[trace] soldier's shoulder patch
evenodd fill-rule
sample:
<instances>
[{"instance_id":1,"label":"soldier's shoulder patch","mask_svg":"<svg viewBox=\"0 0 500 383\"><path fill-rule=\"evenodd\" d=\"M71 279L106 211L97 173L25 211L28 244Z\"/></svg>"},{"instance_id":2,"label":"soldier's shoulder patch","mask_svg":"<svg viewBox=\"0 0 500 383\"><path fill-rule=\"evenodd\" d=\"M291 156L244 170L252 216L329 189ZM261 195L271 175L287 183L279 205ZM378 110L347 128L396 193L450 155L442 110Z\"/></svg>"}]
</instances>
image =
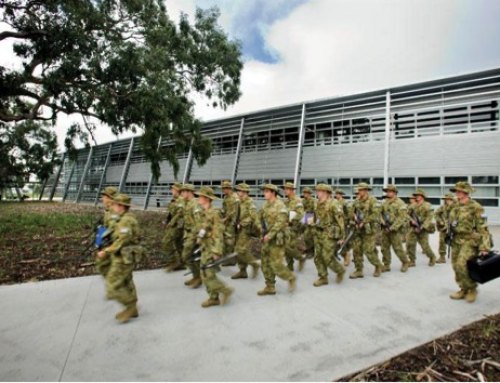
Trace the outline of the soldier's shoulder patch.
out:
<instances>
[{"instance_id":1,"label":"soldier's shoulder patch","mask_svg":"<svg viewBox=\"0 0 500 383\"><path fill-rule=\"evenodd\" d=\"M288 214L288 210L285 208L283 208L278 212Z\"/></svg>"},{"instance_id":2,"label":"soldier's shoulder patch","mask_svg":"<svg viewBox=\"0 0 500 383\"><path fill-rule=\"evenodd\" d=\"M122 227L121 229L120 227L120 232L121 234L125 234L129 232L131 230L127 227Z\"/></svg>"}]
</instances>

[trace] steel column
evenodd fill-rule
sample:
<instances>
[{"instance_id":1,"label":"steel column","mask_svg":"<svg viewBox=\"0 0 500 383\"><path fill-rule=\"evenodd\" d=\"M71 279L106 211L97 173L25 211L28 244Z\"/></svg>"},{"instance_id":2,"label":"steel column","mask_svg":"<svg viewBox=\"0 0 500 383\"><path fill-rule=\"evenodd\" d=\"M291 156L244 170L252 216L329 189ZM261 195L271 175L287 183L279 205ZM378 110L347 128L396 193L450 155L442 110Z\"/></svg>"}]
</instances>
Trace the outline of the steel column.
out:
<instances>
[{"instance_id":1,"label":"steel column","mask_svg":"<svg viewBox=\"0 0 500 383\"><path fill-rule=\"evenodd\" d=\"M52 201L58 184L59 183L59 179L63 168L65 159L66 157L66 153L64 153L62 158L61 160L61 164L58 170L53 184L51 190L49 198L49 201Z\"/></svg>"},{"instance_id":2,"label":"steel column","mask_svg":"<svg viewBox=\"0 0 500 383\"><path fill-rule=\"evenodd\" d=\"M112 143L110 143L108 149L103 171L100 180L95 199L94 204L94 206L96 206L99 200L100 192L106 176L106 172L110 161L111 152L112 148Z\"/></svg>"},{"instance_id":3,"label":"steel column","mask_svg":"<svg viewBox=\"0 0 500 383\"><path fill-rule=\"evenodd\" d=\"M242 146L243 134L245 118L242 118L241 121L239 133L237 146L235 156L234 166L233 169L231 181L233 185L235 184L237 176L239 164L240 155Z\"/></svg>"},{"instance_id":4,"label":"steel column","mask_svg":"<svg viewBox=\"0 0 500 383\"><path fill-rule=\"evenodd\" d=\"M44 181L42 185L42 186L38 200L41 201L48 181L48 176Z\"/></svg>"},{"instance_id":5,"label":"steel column","mask_svg":"<svg viewBox=\"0 0 500 383\"><path fill-rule=\"evenodd\" d=\"M119 189L118 187L120 193L122 192L125 185L128 174L129 164L130 166L130 161L133 149L134 141L134 137L132 137L124 166L121 177L119 185Z\"/></svg>"},{"instance_id":6,"label":"steel column","mask_svg":"<svg viewBox=\"0 0 500 383\"><path fill-rule=\"evenodd\" d=\"M73 164L71 168L69 176L66 183L63 195L62 202L65 202L68 192L71 180L72 177L76 166L77 161L73 161Z\"/></svg>"},{"instance_id":7,"label":"steel column","mask_svg":"<svg viewBox=\"0 0 500 383\"><path fill-rule=\"evenodd\" d=\"M184 174L183 178L183 182L184 184L188 182L190 177L191 170L193 158L192 147L192 141L189 150L188 157L186 162Z\"/></svg>"},{"instance_id":8,"label":"steel column","mask_svg":"<svg viewBox=\"0 0 500 383\"><path fill-rule=\"evenodd\" d=\"M388 186L389 172L390 146L391 132L391 97L389 89L386 93L386 98L385 133L384 157L383 181L384 187Z\"/></svg>"},{"instance_id":9,"label":"steel column","mask_svg":"<svg viewBox=\"0 0 500 383\"><path fill-rule=\"evenodd\" d=\"M294 176L294 184L297 189L299 189L300 185L301 167L302 155L304 138L305 134L305 123L306 105L305 102L302 106L302 111L300 127L299 134L299 138L297 150L295 169Z\"/></svg>"},{"instance_id":10,"label":"steel column","mask_svg":"<svg viewBox=\"0 0 500 383\"><path fill-rule=\"evenodd\" d=\"M147 188L146 193L145 199L144 201L143 210L146 210L148 206L149 202L152 185L154 176L152 172L151 172ZM157 147L157 151L159 151L161 147L161 143L162 139L160 136L159 141Z\"/></svg>"},{"instance_id":11,"label":"steel column","mask_svg":"<svg viewBox=\"0 0 500 383\"><path fill-rule=\"evenodd\" d=\"M90 166L92 160L93 148L94 147L90 147L90 148L87 160L82 174L81 177L80 183L75 201L75 203L79 203L79 202L81 198L81 194L83 190L85 179Z\"/></svg>"}]
</instances>

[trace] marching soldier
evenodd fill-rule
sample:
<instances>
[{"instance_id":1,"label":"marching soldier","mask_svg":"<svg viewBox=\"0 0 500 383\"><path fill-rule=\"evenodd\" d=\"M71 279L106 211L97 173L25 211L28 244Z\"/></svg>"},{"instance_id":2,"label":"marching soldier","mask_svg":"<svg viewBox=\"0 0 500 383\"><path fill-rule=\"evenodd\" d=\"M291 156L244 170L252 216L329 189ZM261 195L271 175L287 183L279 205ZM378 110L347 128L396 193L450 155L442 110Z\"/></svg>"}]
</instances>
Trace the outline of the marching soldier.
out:
<instances>
[{"instance_id":1,"label":"marching soldier","mask_svg":"<svg viewBox=\"0 0 500 383\"><path fill-rule=\"evenodd\" d=\"M359 278L363 278L363 255L365 254L369 261L375 268L374 277L380 277L382 270L382 264L378 256L376 246L376 237L379 224L379 217L380 213L377 206L378 202L375 198L369 195L371 188L367 183L361 183L357 185L356 194L356 198L351 207L350 220L350 225L355 229L355 234L353 238L353 250L355 270L350 276L351 279Z\"/></svg>"},{"instance_id":2,"label":"marching soldier","mask_svg":"<svg viewBox=\"0 0 500 383\"><path fill-rule=\"evenodd\" d=\"M167 207L166 231L162 241L163 248L165 252L168 263L165 269L167 272L185 269L181 257L183 245L183 219L184 201L180 195L180 191L182 186L180 183L174 183L171 187L172 198Z\"/></svg>"},{"instance_id":3,"label":"marching soldier","mask_svg":"<svg viewBox=\"0 0 500 383\"><path fill-rule=\"evenodd\" d=\"M435 212L435 218L437 230L439 231L439 253L440 257L437 259L436 263L446 263L446 247L445 238L446 238L449 221L449 216L454 204L454 199L452 193L447 193L443 198L442 196L443 203Z\"/></svg>"},{"instance_id":4,"label":"marching soldier","mask_svg":"<svg viewBox=\"0 0 500 383\"><path fill-rule=\"evenodd\" d=\"M403 238L405 234L407 217L408 217L406 204L401 199L397 197L398 190L395 185L388 185L382 190L386 193L385 200L382 205L381 210L382 241L381 246L383 257L383 272L390 271L391 259L391 246L402 264L401 272L407 272L409 265L409 261L403 246Z\"/></svg>"},{"instance_id":5,"label":"marching soldier","mask_svg":"<svg viewBox=\"0 0 500 383\"><path fill-rule=\"evenodd\" d=\"M197 193L199 205L204 209L199 216L202 223L197 234L197 242L201 248L201 273L202 279L207 291L209 298L201 304L204 309L213 306L227 303L234 290L227 286L221 280L217 278L217 272L221 270L218 266L207 268L204 267L223 256L223 231L224 227L222 224L219 212L212 208L212 201L217 199L213 191L210 187L201 187ZM222 296L221 300L218 299L221 294Z\"/></svg>"},{"instance_id":6,"label":"marching soldier","mask_svg":"<svg viewBox=\"0 0 500 383\"><path fill-rule=\"evenodd\" d=\"M429 259L429 266L434 266L436 262L436 258L434 253L429 244L429 233L432 233L436 230L433 222L433 211L430 203L425 201L426 195L424 190L419 188L413 195L415 198L415 203L411 205L408 211L411 229L407 239L407 251L410 262L410 267L414 267L416 264L416 249L417 241L420 245L423 252Z\"/></svg>"},{"instance_id":7,"label":"marching soldier","mask_svg":"<svg viewBox=\"0 0 500 383\"><path fill-rule=\"evenodd\" d=\"M302 224L301 224L304 214L304 209L301 198L295 194L295 185L288 181L283 187L286 198L284 202L289 214L288 222L289 232L289 237L286 243L285 255L288 267L292 272L294 268L294 259L299 261L299 272L303 269L305 262L305 258L298 249L298 243L302 228Z\"/></svg>"},{"instance_id":8,"label":"marching soldier","mask_svg":"<svg viewBox=\"0 0 500 383\"><path fill-rule=\"evenodd\" d=\"M270 184L266 184L261 187L264 191L265 203L259 212L259 221L261 222L262 240L261 266L265 279L266 287L258 292L258 296L271 295L276 295L275 285L276 281L276 275L282 279L289 282L288 290L291 292L295 290L296 286L296 277L293 272L288 269L284 262L287 231L288 211L282 200L278 196L278 189L276 185Z\"/></svg>"},{"instance_id":9,"label":"marching soldier","mask_svg":"<svg viewBox=\"0 0 500 383\"><path fill-rule=\"evenodd\" d=\"M191 271L193 276L192 278L184 282L185 285L194 289L200 287L202 284L199 263L193 260L193 255L196 245L201 209L194 195L195 190L193 184L184 184L181 188L181 195L185 202L183 217L184 222L183 243L182 259L183 263L187 265Z\"/></svg>"},{"instance_id":10,"label":"marching soldier","mask_svg":"<svg viewBox=\"0 0 500 383\"><path fill-rule=\"evenodd\" d=\"M316 210L317 200L312 196L312 192L310 188L306 187L303 190L303 197L302 204L303 202L304 211L306 216L314 216L314 211ZM304 231L303 237L305 246L305 250L306 258L314 256L314 232L311 226L307 225L307 221Z\"/></svg>"},{"instance_id":11,"label":"marching soldier","mask_svg":"<svg viewBox=\"0 0 500 383\"><path fill-rule=\"evenodd\" d=\"M234 251L236 236L236 227L238 223L239 215L239 200L237 194L233 192L233 186L230 181L223 181L221 186L224 197L221 210L222 220L224 227L224 254L229 254ZM236 264L236 259L231 259L223 264L223 266L230 266Z\"/></svg>"},{"instance_id":12,"label":"marching soldier","mask_svg":"<svg viewBox=\"0 0 500 383\"><path fill-rule=\"evenodd\" d=\"M450 299L464 299L470 303L475 302L477 295L477 283L470 278L467 266L467 261L478 254L483 255L488 255L491 245L487 227L485 220L482 216L484 209L478 202L472 200L470 196L473 190L469 183L461 181L449 190L456 194L457 202L453 207L450 213L449 219L451 223L451 228L453 236L452 245L452 264L456 281L460 288L460 290L450 295Z\"/></svg>"},{"instance_id":13,"label":"marching soldier","mask_svg":"<svg viewBox=\"0 0 500 383\"><path fill-rule=\"evenodd\" d=\"M315 250L314 262L318 273L318 279L312 284L316 287L328 284L328 268L331 268L337 275L336 282L341 283L345 273L345 269L336 259L336 254L339 242L341 242L345 234L342 208L337 201L331 198L332 190L331 186L324 184L318 184L316 187L318 197L318 201L315 213L315 221L313 217L309 223L314 228Z\"/></svg>"},{"instance_id":14,"label":"marching soldier","mask_svg":"<svg viewBox=\"0 0 500 383\"><path fill-rule=\"evenodd\" d=\"M119 216L113 227L113 231L111 235L112 243L111 245L98 252L98 258L111 257L111 266L106 276L107 293L110 299L114 299L124 305L125 309L114 316L118 321L124 323L135 317L138 317L137 302L137 296L132 274L135 265L140 259L144 252L143 248L139 245L140 231L138 223L134 215L129 210L131 203L131 198L124 194L116 194L113 199L112 210Z\"/></svg>"},{"instance_id":15,"label":"marching soldier","mask_svg":"<svg viewBox=\"0 0 500 383\"><path fill-rule=\"evenodd\" d=\"M344 225L345 232L347 233L348 224L349 220L349 206L347 202L344 197L345 195L344 191L340 189L335 189L335 198L342 208L343 213ZM350 262L350 252L353 246L349 243L344 248L341 255L344 259L344 266L349 266Z\"/></svg>"},{"instance_id":16,"label":"marching soldier","mask_svg":"<svg viewBox=\"0 0 500 383\"><path fill-rule=\"evenodd\" d=\"M247 269L248 265L252 266L252 278L256 278L260 266L258 261L251 252L251 246L252 236L256 235L259 228L256 206L253 201L249 196L250 188L246 183L240 183L236 188L240 202L240 218L236 233L236 239L235 250L238 255L237 260L238 262L239 272L235 274L230 278L235 279L244 279L248 278Z\"/></svg>"},{"instance_id":17,"label":"marching soldier","mask_svg":"<svg viewBox=\"0 0 500 383\"><path fill-rule=\"evenodd\" d=\"M114 213L112 207L113 201L113 197L118 193L118 189L115 187L106 187L101 194L101 198L104 208L103 224L108 230L112 230L114 224L117 220L120 217ZM98 272L105 278L107 274L111 265L111 257L96 257L95 265Z\"/></svg>"}]
</instances>

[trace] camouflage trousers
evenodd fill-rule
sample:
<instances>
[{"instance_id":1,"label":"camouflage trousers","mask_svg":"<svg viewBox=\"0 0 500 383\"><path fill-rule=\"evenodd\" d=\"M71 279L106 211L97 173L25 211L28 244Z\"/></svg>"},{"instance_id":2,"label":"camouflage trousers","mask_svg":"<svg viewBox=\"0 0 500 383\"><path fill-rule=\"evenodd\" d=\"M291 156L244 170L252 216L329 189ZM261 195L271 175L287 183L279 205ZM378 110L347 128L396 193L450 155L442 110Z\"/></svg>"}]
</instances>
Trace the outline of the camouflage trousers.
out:
<instances>
[{"instance_id":1,"label":"camouflage trousers","mask_svg":"<svg viewBox=\"0 0 500 383\"><path fill-rule=\"evenodd\" d=\"M176 228L167 228L164 236L162 240L162 244L163 250L165 254L166 261L170 263L180 263L183 248L183 230Z\"/></svg>"},{"instance_id":2,"label":"camouflage trousers","mask_svg":"<svg viewBox=\"0 0 500 383\"><path fill-rule=\"evenodd\" d=\"M376 244L376 234L357 233L353 239L352 244L353 254L353 258L356 271L362 271L364 266L364 260L363 255L366 255L366 257L372 265L381 267L382 265L377 253Z\"/></svg>"},{"instance_id":3,"label":"camouflage trousers","mask_svg":"<svg viewBox=\"0 0 500 383\"><path fill-rule=\"evenodd\" d=\"M429 244L429 233L424 231L417 233L412 229L408 235L406 246L408 256L411 262L416 262L416 253L417 241L421 247L424 254L430 259L435 258L435 255Z\"/></svg>"},{"instance_id":4,"label":"camouflage trousers","mask_svg":"<svg viewBox=\"0 0 500 383\"><path fill-rule=\"evenodd\" d=\"M478 249L474 240L463 240L459 241L455 240L452 245L452 266L455 273L455 279L460 288L466 292L477 288L477 283L470 278L467 266L467 261L478 253Z\"/></svg>"},{"instance_id":5,"label":"camouflage trousers","mask_svg":"<svg viewBox=\"0 0 500 383\"><path fill-rule=\"evenodd\" d=\"M439 231L439 253L440 257L445 257L447 252L447 246L445 241L446 237L446 231Z\"/></svg>"},{"instance_id":6,"label":"camouflage trousers","mask_svg":"<svg viewBox=\"0 0 500 383\"><path fill-rule=\"evenodd\" d=\"M392 232L388 232L384 231L382 234L381 243L381 250L383 257L383 263L386 267L391 265L391 246L394 251L396 255L403 264L408 262L408 258L404 249L403 244L403 239L404 235L402 231Z\"/></svg>"},{"instance_id":7,"label":"camouflage trousers","mask_svg":"<svg viewBox=\"0 0 500 383\"><path fill-rule=\"evenodd\" d=\"M299 234L294 231L290 231L290 234L285 246L285 255L287 266L292 272L293 270L294 260L300 260L303 258L301 253L298 248L299 242Z\"/></svg>"},{"instance_id":8,"label":"camouflage trousers","mask_svg":"<svg viewBox=\"0 0 500 383\"><path fill-rule=\"evenodd\" d=\"M191 271L194 278L200 278L200 269L199 262L193 262L193 254L197 244L196 245L197 234L185 233L183 240L182 261L186 264Z\"/></svg>"},{"instance_id":9,"label":"camouflage trousers","mask_svg":"<svg viewBox=\"0 0 500 383\"><path fill-rule=\"evenodd\" d=\"M135 266L135 263L124 263L121 256L113 256L110 269L106 276L106 281L107 295L110 299L114 299L126 306L137 302L137 295L132 273Z\"/></svg>"},{"instance_id":10,"label":"camouflage trousers","mask_svg":"<svg viewBox=\"0 0 500 383\"><path fill-rule=\"evenodd\" d=\"M305 229L304 232L303 236L305 247L305 253L309 256L315 255L314 254L314 235L313 228L308 225Z\"/></svg>"},{"instance_id":11,"label":"camouflage trousers","mask_svg":"<svg viewBox=\"0 0 500 383\"><path fill-rule=\"evenodd\" d=\"M219 294L223 292L227 288L226 284L217 277L217 274L220 270L219 266L214 268L207 269L205 270L201 270L201 276L202 280L210 299L214 300L218 300Z\"/></svg>"},{"instance_id":12,"label":"camouflage trousers","mask_svg":"<svg viewBox=\"0 0 500 383\"><path fill-rule=\"evenodd\" d=\"M224 229L224 235L223 233L224 243L224 255L227 255L235 251L236 235L236 230L234 225L226 225Z\"/></svg>"},{"instance_id":13,"label":"camouflage trousers","mask_svg":"<svg viewBox=\"0 0 500 383\"><path fill-rule=\"evenodd\" d=\"M101 258L100 258L96 256L95 261L95 266L97 271L105 278L111 266L111 257L107 255L105 257Z\"/></svg>"},{"instance_id":14,"label":"camouflage trousers","mask_svg":"<svg viewBox=\"0 0 500 383\"><path fill-rule=\"evenodd\" d=\"M263 243L261 255L261 265L267 287L274 287L276 282L276 276L287 281L291 280L294 276L293 272L288 269L284 263L285 245L277 245L274 239Z\"/></svg>"},{"instance_id":15,"label":"camouflage trousers","mask_svg":"<svg viewBox=\"0 0 500 383\"><path fill-rule=\"evenodd\" d=\"M318 274L319 278L326 278L328 275L328 267L337 274L345 272L345 268L340 264L334 254L337 252L338 247L337 240L329 238L328 236L322 233L317 233L314 238L314 246L315 250L314 261Z\"/></svg>"},{"instance_id":16,"label":"camouflage trousers","mask_svg":"<svg viewBox=\"0 0 500 383\"><path fill-rule=\"evenodd\" d=\"M246 271L248 265L253 265L258 264L257 260L251 251L251 245L252 239L250 235L246 233L244 229L238 233L236 238L235 251L238 254L237 259L238 266L241 271Z\"/></svg>"}]
</instances>

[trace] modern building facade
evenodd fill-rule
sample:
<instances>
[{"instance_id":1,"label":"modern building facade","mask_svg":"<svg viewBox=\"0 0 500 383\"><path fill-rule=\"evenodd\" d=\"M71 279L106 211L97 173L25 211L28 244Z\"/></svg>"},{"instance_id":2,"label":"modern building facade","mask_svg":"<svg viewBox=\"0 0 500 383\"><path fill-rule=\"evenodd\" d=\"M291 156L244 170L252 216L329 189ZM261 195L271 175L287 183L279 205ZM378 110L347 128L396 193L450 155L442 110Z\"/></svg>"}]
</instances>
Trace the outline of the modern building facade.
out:
<instances>
[{"instance_id":1,"label":"modern building facade","mask_svg":"<svg viewBox=\"0 0 500 383\"><path fill-rule=\"evenodd\" d=\"M500 224L500 133L499 128L500 68L486 71L365 93L284 106L204 123L203 134L213 140L214 152L204 167L197 167L188 151L179 157L180 164L179 181L202 185L219 185L225 178L255 186L253 195L258 201L262 196L257 186L268 181L280 185L291 179L302 188L320 182L326 182L345 191L348 196L352 196L354 187L358 182L368 182L374 186L373 195L381 196L384 182L397 184L402 198L408 197L418 186L425 189L432 204L439 205L441 196L459 180L469 180L476 190L473 197L485 206L490 223ZM135 204L143 207L164 205L169 198L168 188L175 180L171 165L162 162L160 180L152 183L150 168L140 150L139 138L135 137L80 150L76 162L66 159L44 186L44 198L59 197L66 201L95 202L102 188L113 185L132 196Z\"/></svg>"}]
</instances>

